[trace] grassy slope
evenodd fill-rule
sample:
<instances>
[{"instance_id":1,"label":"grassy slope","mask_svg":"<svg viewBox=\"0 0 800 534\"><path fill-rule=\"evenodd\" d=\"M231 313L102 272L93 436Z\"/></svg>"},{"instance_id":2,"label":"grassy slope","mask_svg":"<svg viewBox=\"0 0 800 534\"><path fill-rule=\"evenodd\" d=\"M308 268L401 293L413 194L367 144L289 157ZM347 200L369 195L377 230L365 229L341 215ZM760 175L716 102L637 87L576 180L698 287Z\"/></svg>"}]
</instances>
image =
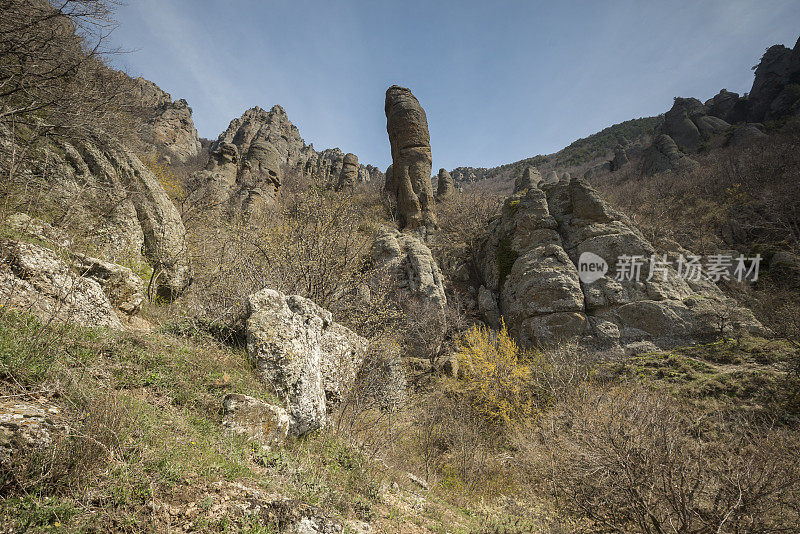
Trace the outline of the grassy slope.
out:
<instances>
[{"instance_id":1,"label":"grassy slope","mask_svg":"<svg viewBox=\"0 0 800 534\"><path fill-rule=\"evenodd\" d=\"M1 525L38 531L158 531L190 522L200 531L273 532L273 527L262 525L255 514L234 518L214 517L213 504L237 497L226 490L236 484L288 497L335 512L339 517L371 521L387 532L468 532L477 530L482 520L450 504L435 492L424 492L411 483L404 472L366 458L363 452L347 445L330 431L290 443L282 449L266 453L243 440L224 435L221 425L221 399L227 392L239 392L273 401L270 393L253 375L243 351L227 348L204 336L174 334L186 329L166 328L151 334L122 333L73 327L44 326L30 317L5 311L0 318L0 371L3 394L29 393L21 398L45 398L61 407L63 422L72 427L68 437L56 441L54 458L34 456L27 459L28 465L39 464L35 473L18 465L14 474L26 488L14 486L4 468ZM102 446L87 449L87 442L97 440ZM173 517L156 511L172 509Z\"/></svg>"},{"instance_id":2,"label":"grassy slope","mask_svg":"<svg viewBox=\"0 0 800 534\"><path fill-rule=\"evenodd\" d=\"M386 532L552 532L555 524L572 524L559 515L547 498L517 494L510 479L486 502L486 491L465 492L456 477L443 477L429 493L416 488L400 470L349 445L331 430L271 452L263 452L244 441L222 434L220 404L226 392L240 392L272 401L271 393L254 377L242 350L227 348L190 329L170 327L151 334L122 333L62 326L45 327L27 316L6 312L0 318L0 357L4 394L31 393L33 397L46 397L61 406L72 437L57 441L53 458L35 457L42 469L16 471L27 488L13 492L6 477L1 523L39 531L158 530L190 522L199 531L272 532L252 514L235 518L214 516L214 504L231 497L226 490L235 483L269 493L295 498L346 518L367 520ZM634 357L615 369L620 375L649 383L714 409L727 405L762 410L774 405L788 348L776 341L746 340L740 344L723 342ZM414 462L414 437L408 432L398 440L399 454ZM104 445L87 451L86 440L96 440ZM412 409L425 410L425 399L421 396ZM398 419L396 428L411 428ZM172 510L174 515L153 512L157 510Z\"/></svg>"}]
</instances>

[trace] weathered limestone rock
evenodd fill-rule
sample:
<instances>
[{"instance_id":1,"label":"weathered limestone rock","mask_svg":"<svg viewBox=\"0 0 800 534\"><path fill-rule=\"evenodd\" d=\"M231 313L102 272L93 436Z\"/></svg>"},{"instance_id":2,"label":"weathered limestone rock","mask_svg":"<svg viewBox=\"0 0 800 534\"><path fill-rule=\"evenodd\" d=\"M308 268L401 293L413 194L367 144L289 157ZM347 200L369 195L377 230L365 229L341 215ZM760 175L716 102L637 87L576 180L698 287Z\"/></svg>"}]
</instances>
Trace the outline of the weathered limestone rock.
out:
<instances>
[{"instance_id":1,"label":"weathered limestone rock","mask_svg":"<svg viewBox=\"0 0 800 534\"><path fill-rule=\"evenodd\" d=\"M478 308L485 320L486 324L495 329L499 329L501 316L498 306L496 296L489 290L485 286L481 285L478 291L478 299L477 297Z\"/></svg>"},{"instance_id":2,"label":"weathered limestone rock","mask_svg":"<svg viewBox=\"0 0 800 534\"><path fill-rule=\"evenodd\" d=\"M358 335L349 329L331 320L323 331L320 344L320 348L322 352L321 367L322 377L326 400L326 405L329 410L334 407L345 398L353 384L366 352L368 343L366 339ZM320 307L321 312L329 313Z\"/></svg>"},{"instance_id":3,"label":"weathered limestone rock","mask_svg":"<svg viewBox=\"0 0 800 534\"><path fill-rule=\"evenodd\" d=\"M611 170L614 171L620 170L621 168L629 162L629 158L625 149L622 145L618 145L614 150L614 157L611 163Z\"/></svg>"},{"instance_id":4,"label":"weathered limestone rock","mask_svg":"<svg viewBox=\"0 0 800 534\"><path fill-rule=\"evenodd\" d=\"M280 445L286 440L289 430L291 419L288 413L284 409L246 395L233 393L225 396L223 400L223 427L226 432L236 435L242 435L263 445L270 446Z\"/></svg>"},{"instance_id":5,"label":"weathered limestone rock","mask_svg":"<svg viewBox=\"0 0 800 534\"><path fill-rule=\"evenodd\" d=\"M386 182L393 188L386 191L397 199L397 216L401 228L428 230L435 230L437 226L435 211L435 202L430 179L432 162L430 142L426 113L409 89L393 85L386 91L385 110L387 121L387 130L390 142L393 162L391 182Z\"/></svg>"},{"instance_id":6,"label":"weathered limestone rock","mask_svg":"<svg viewBox=\"0 0 800 534\"><path fill-rule=\"evenodd\" d=\"M692 152L697 151L702 143L715 135L724 133L730 128L730 124L716 116L710 115L708 108L695 98L676 98L672 108L665 114L662 129L662 133L670 136L678 146Z\"/></svg>"},{"instance_id":7,"label":"weathered limestone rock","mask_svg":"<svg viewBox=\"0 0 800 534\"><path fill-rule=\"evenodd\" d=\"M105 327L122 330L123 326L98 281L76 274L51 250L32 244L3 239L0 242L0 302L9 307L29 311L44 321L55 320L90 327Z\"/></svg>"},{"instance_id":8,"label":"weathered limestone rock","mask_svg":"<svg viewBox=\"0 0 800 534\"><path fill-rule=\"evenodd\" d=\"M741 108L744 102L740 102L739 94L723 89L709 101L705 103L709 110L709 115L719 118L731 124L733 123L740 122L745 119L745 111Z\"/></svg>"},{"instance_id":9,"label":"weathered limestone rock","mask_svg":"<svg viewBox=\"0 0 800 534\"><path fill-rule=\"evenodd\" d=\"M170 163L186 163L199 155L202 149L200 141L192 119L192 112L186 100L180 99L173 102L170 94L163 91L156 84L142 78L136 78L136 83L139 91L140 103L149 115L144 127L143 137L145 141L155 146Z\"/></svg>"},{"instance_id":10,"label":"weathered limestone rock","mask_svg":"<svg viewBox=\"0 0 800 534\"><path fill-rule=\"evenodd\" d=\"M247 345L249 358L263 380L272 385L279 396L287 405L291 420L289 430L293 435L301 435L324 426L326 413L326 397L335 402L347 391L363 359L366 341L344 327L333 322L331 314L311 301L297 295L288 296L271 289L265 289L249 297L249 316L247 320Z\"/></svg>"},{"instance_id":11,"label":"weathered limestone rock","mask_svg":"<svg viewBox=\"0 0 800 534\"><path fill-rule=\"evenodd\" d=\"M451 197L455 192L454 182L450 174L443 168L441 168L438 173L438 183L436 197L436 201L444 201Z\"/></svg>"},{"instance_id":12,"label":"weathered limestone rock","mask_svg":"<svg viewBox=\"0 0 800 534\"><path fill-rule=\"evenodd\" d=\"M358 179L358 174L359 170L358 165L358 159L356 155L348 152L343 159L343 164L339 180L337 185L336 190L340 191L345 190L353 190Z\"/></svg>"},{"instance_id":13,"label":"weathered limestone rock","mask_svg":"<svg viewBox=\"0 0 800 534\"><path fill-rule=\"evenodd\" d=\"M211 157L205 169L194 174L192 178L195 187L197 200L228 209L230 215L240 214L241 210L256 212L271 204L280 191L283 175L286 169L291 169L307 177L323 188L338 189L346 169L346 182L369 181L379 178L382 174L376 167L360 165L355 155L351 154L346 155L338 148L316 151L312 145L306 145L297 128L292 124L283 108L276 105L267 111L258 107L251 108L240 117L231 121L228 127L211 146Z\"/></svg>"},{"instance_id":14,"label":"weathered limestone rock","mask_svg":"<svg viewBox=\"0 0 800 534\"><path fill-rule=\"evenodd\" d=\"M679 150L677 145L672 138L664 134L660 134L654 141L651 147L646 150L644 160L644 173L650 175L668 171L683 172L691 170L698 166L697 162L684 154Z\"/></svg>"},{"instance_id":15,"label":"weathered limestone rock","mask_svg":"<svg viewBox=\"0 0 800 534\"><path fill-rule=\"evenodd\" d=\"M57 247L70 247L71 241L65 232L43 221L31 217L27 214L23 213L14 213L7 218L5 222L9 227L15 231L51 244Z\"/></svg>"},{"instance_id":16,"label":"weathered limestone rock","mask_svg":"<svg viewBox=\"0 0 800 534\"><path fill-rule=\"evenodd\" d=\"M250 146L245 156L237 181L238 189L232 198L233 208L248 216L260 213L275 200L282 182L282 175L280 155L273 145L257 139Z\"/></svg>"},{"instance_id":17,"label":"weathered limestone rock","mask_svg":"<svg viewBox=\"0 0 800 534\"><path fill-rule=\"evenodd\" d=\"M733 146L738 146L748 144L754 140L766 138L768 136L763 132L764 128L762 124L746 123L735 128L730 137L727 143Z\"/></svg>"},{"instance_id":18,"label":"weathered limestone rock","mask_svg":"<svg viewBox=\"0 0 800 534\"><path fill-rule=\"evenodd\" d=\"M121 318L138 315L145 300L144 287L143 281L136 275L129 268L83 255L76 254L71 257L74 264L72 268L79 276L92 279L99 284Z\"/></svg>"},{"instance_id":19,"label":"weathered limestone rock","mask_svg":"<svg viewBox=\"0 0 800 534\"><path fill-rule=\"evenodd\" d=\"M788 48L782 45L775 45L769 48L762 57L756 69L753 84L748 97L748 110L747 119L751 122L762 122L773 119L792 112L793 105L798 101L797 88L793 91L789 86L793 84L800 84L800 38L793 49ZM788 98L792 92L794 93L793 98Z\"/></svg>"},{"instance_id":20,"label":"weathered limestone rock","mask_svg":"<svg viewBox=\"0 0 800 534\"><path fill-rule=\"evenodd\" d=\"M48 154L40 160L47 162L50 181L49 200L68 209L73 216L64 225L75 224L79 227L91 224L94 231L97 254L101 259L115 262L117 257L131 257L141 253L157 274L155 288L161 297L171 299L181 293L190 282L191 276L185 244L185 229L179 213L156 177L132 152L116 139L101 132L87 133L80 142L58 137L42 149Z\"/></svg>"},{"instance_id":21,"label":"weathered limestone rock","mask_svg":"<svg viewBox=\"0 0 800 534\"><path fill-rule=\"evenodd\" d=\"M36 399L12 399L0 399L0 462L8 459L24 447L39 449L45 449L52 444L54 435L67 429L66 425L61 420L61 409L44 398Z\"/></svg>"},{"instance_id":22,"label":"weathered limestone rock","mask_svg":"<svg viewBox=\"0 0 800 534\"><path fill-rule=\"evenodd\" d=\"M444 288L444 279L438 266L429 248L416 236L390 229L384 228L379 233L373 245L372 256L376 263L392 272L399 282L401 289L406 290L428 302L443 308L447 301Z\"/></svg>"},{"instance_id":23,"label":"weathered limestone rock","mask_svg":"<svg viewBox=\"0 0 800 534\"><path fill-rule=\"evenodd\" d=\"M550 170L546 175L543 182L545 184L553 184L558 182L559 178L558 173L554 170Z\"/></svg>"},{"instance_id":24,"label":"weathered limestone rock","mask_svg":"<svg viewBox=\"0 0 800 534\"><path fill-rule=\"evenodd\" d=\"M515 180L514 193L517 193L521 191L538 187L542 181L542 177L539 171L534 167L529 166L524 169L522 174Z\"/></svg>"},{"instance_id":25,"label":"weathered limestone rock","mask_svg":"<svg viewBox=\"0 0 800 534\"><path fill-rule=\"evenodd\" d=\"M522 343L528 345L550 345L570 338L601 346L615 346L646 340L664 347L701 339L713 330L712 318L715 312L733 306L742 325L753 333L764 333L763 328L748 310L731 304L714 284L705 280L687 281L679 277L672 267L667 268L666 277L656 276L647 281L651 256L660 252L637 231L623 215L610 208L586 181L573 178L570 182L530 189L507 199L500 218L492 221L488 239L482 246L477 259L485 287L480 291L486 295L498 294L498 308L512 334ZM615 271L590 282L582 282L578 269L579 257L589 252L605 262L613 270L622 256L641 256L643 260L640 279L617 279ZM485 316L494 313L489 303L481 307ZM673 260L678 256L666 251Z\"/></svg>"}]
</instances>

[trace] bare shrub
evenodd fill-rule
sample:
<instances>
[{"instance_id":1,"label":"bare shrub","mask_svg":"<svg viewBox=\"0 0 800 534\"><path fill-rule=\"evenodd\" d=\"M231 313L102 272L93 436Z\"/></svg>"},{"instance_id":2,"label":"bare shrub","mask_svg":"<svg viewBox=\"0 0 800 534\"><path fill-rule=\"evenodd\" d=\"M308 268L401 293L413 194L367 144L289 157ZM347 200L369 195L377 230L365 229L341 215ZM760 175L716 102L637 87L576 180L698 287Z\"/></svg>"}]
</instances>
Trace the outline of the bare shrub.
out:
<instances>
[{"instance_id":1,"label":"bare shrub","mask_svg":"<svg viewBox=\"0 0 800 534\"><path fill-rule=\"evenodd\" d=\"M137 110L131 98L125 98L134 83L126 76L105 66L102 58L111 51L103 47L107 37L116 25L112 17L115 3L108 0L64 0L55 4L28 0L3 0L0 5L3 16L0 22L0 133L11 142L1 144L0 172L11 182L32 160L37 159L36 151L47 138L62 136L78 139L99 129L116 136L125 136L134 133L133 118Z\"/></svg>"},{"instance_id":2,"label":"bare shrub","mask_svg":"<svg viewBox=\"0 0 800 534\"><path fill-rule=\"evenodd\" d=\"M489 436L491 432L484 417L476 411L466 396L439 390L433 392L425 398L425 409L420 412L416 423L414 437L416 445L419 449L426 480L434 480L455 493L474 491L490 474Z\"/></svg>"},{"instance_id":3,"label":"bare shrub","mask_svg":"<svg viewBox=\"0 0 800 534\"><path fill-rule=\"evenodd\" d=\"M485 237L489 220L499 213L504 198L501 194L472 189L467 189L462 193L453 195L445 202L438 203L436 209L440 230L435 240L432 244L432 250L441 266L446 272L460 260L468 260L472 258Z\"/></svg>"},{"instance_id":4,"label":"bare shrub","mask_svg":"<svg viewBox=\"0 0 800 534\"><path fill-rule=\"evenodd\" d=\"M794 459L800 445L797 436L786 430L765 428L744 420L720 421L713 425L698 425L689 410L680 406L674 398L642 388L620 386L608 389L588 387L580 388L573 398L558 405L542 422L538 432L524 446L528 466L538 466L550 482L551 490L562 505L594 520L600 528L615 532L676 533L703 532L789 532L797 525L800 497L800 468Z\"/></svg>"},{"instance_id":5,"label":"bare shrub","mask_svg":"<svg viewBox=\"0 0 800 534\"><path fill-rule=\"evenodd\" d=\"M114 460L124 446L131 423L130 408L123 399L114 394L75 399L76 424L56 430L51 444L45 447L37 447L15 442L11 456L0 463L0 495L34 493L43 492L49 494L69 493L83 486L98 467Z\"/></svg>"},{"instance_id":6,"label":"bare shrub","mask_svg":"<svg viewBox=\"0 0 800 534\"><path fill-rule=\"evenodd\" d=\"M198 312L212 321L235 322L244 316L247 296L269 286L287 294L299 294L334 312L340 321L347 319L347 312L353 310L353 300L359 298L359 289L363 294L368 277L365 267L373 234L370 221L365 220L361 208L351 197L313 189L309 189L280 197L280 204L261 218L244 223L240 221L212 220L212 225L193 228L189 246L196 269L194 296Z\"/></svg>"}]
</instances>

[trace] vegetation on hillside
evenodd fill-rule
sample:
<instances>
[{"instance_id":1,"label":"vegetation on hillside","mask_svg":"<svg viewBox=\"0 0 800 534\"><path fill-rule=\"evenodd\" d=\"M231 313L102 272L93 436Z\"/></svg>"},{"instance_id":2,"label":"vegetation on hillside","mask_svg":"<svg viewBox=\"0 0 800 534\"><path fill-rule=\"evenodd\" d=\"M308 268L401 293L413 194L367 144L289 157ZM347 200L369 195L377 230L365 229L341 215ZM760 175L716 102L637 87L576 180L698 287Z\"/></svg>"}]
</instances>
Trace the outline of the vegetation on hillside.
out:
<instances>
[{"instance_id":1,"label":"vegetation on hillside","mask_svg":"<svg viewBox=\"0 0 800 534\"><path fill-rule=\"evenodd\" d=\"M475 301L476 261L489 224L500 209L502 195L474 188L437 205L440 228L430 247L449 282L444 309L410 296L370 253L379 227L394 224L379 184L360 184L345 194L327 190L290 168L282 169L281 193L253 217L227 213L218 206L192 203L187 176L199 160L178 168L148 153L141 157L182 214L194 281L182 297L171 302L152 297L141 310L148 327L128 332L72 326L0 304L0 403L6 408L28 403L51 408L46 423L52 431L41 447L29 447L0 424L0 532L160 532L181 529L203 532L280 532L286 525L284 512L312 506L337 519L368 522L376 532L528 533L603 532L792 532L800 522L800 317L797 304L800 276L781 253L798 251L800 244L798 128L789 120L765 142L703 153L698 170L643 179L634 160L625 170L599 178L597 184L652 242L683 246L703 254L735 247L762 254L768 267L754 288L731 284L727 291L749 304L775 335L768 339L719 330L709 343L629 354L566 343L544 350L520 346L502 324L495 331L478 322ZM26 148L27 167L3 153L2 215L23 210L57 226L76 206L51 210L37 140L53 135L80 136L97 127L135 144L136 117L109 79L128 79L107 69L96 52L103 35L85 34L79 41L41 30L49 15L84 32L110 24L110 2L67 0L56 14L38 2L12 2L28 10L4 11L0 35L29 36L22 55L0 47L0 87L11 87L0 108L0 124ZM266 287L308 297L367 340L366 363L323 429L268 447L224 431L221 399L235 392L277 404L274 389L257 378L245 348L247 296ZM605 154L624 136L631 141L653 133L661 116L623 122L576 142L554 156L540 156L487 171L507 181L527 165L580 165ZM376 391L387 384L386 368L396 363L408 383L405 403L393 405L376 400ZM90 252L98 221L88 217L72 237L69 253ZM502 281L517 256L508 239L501 241L495 265ZM0 215L0 237L48 246L48 242L13 229ZM22 76L13 70L30 59ZM1 263L0 277L12 267Z\"/></svg>"}]
</instances>

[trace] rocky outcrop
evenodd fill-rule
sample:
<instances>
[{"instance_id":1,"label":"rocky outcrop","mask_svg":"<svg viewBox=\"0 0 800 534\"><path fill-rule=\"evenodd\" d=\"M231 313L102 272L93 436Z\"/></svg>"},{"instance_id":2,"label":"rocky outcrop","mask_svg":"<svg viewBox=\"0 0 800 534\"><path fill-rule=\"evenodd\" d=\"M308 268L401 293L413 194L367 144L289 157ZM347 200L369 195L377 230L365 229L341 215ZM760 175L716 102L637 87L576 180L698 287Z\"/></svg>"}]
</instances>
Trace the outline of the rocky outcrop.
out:
<instances>
[{"instance_id":1,"label":"rocky outcrop","mask_svg":"<svg viewBox=\"0 0 800 534\"><path fill-rule=\"evenodd\" d=\"M800 108L800 40L799 38L793 50L781 45L775 45L769 48L762 57L756 69L753 84L748 96L747 105L747 119L751 122L761 122L778 118L785 115L798 112Z\"/></svg>"},{"instance_id":2,"label":"rocky outcrop","mask_svg":"<svg viewBox=\"0 0 800 534\"><path fill-rule=\"evenodd\" d=\"M709 111L709 115L722 119L731 124L746 120L746 101L741 99L738 93L732 92L722 89L718 94L708 101L705 104Z\"/></svg>"},{"instance_id":3,"label":"rocky outcrop","mask_svg":"<svg viewBox=\"0 0 800 534\"><path fill-rule=\"evenodd\" d=\"M501 217L491 224L489 237L482 247L478 259L484 285L483 299L496 295L498 308L510 330L520 342L529 345L548 345L567 339L576 339L603 346L624 345L639 341L649 341L664 347L701 339L713 330L713 314L731 305L713 283L704 280L686 281L669 268L665 280L658 276L646 281L651 256L659 251L638 232L623 215L610 208L586 181L573 178L570 182L530 189L509 198L505 203ZM644 263L640 280L618 278L612 273L588 282L582 281L578 270L579 258L584 254L604 262L613 270L622 256L643 256ZM736 307L741 323L755 333L763 333L762 327L747 310ZM480 305L483 310L493 310L489 302Z\"/></svg>"},{"instance_id":4,"label":"rocky outcrop","mask_svg":"<svg viewBox=\"0 0 800 534\"><path fill-rule=\"evenodd\" d=\"M77 272L79 276L92 279L98 283L121 318L128 318L138 315L145 300L144 287L143 281L128 268L109 262L75 253L72 257L72 270Z\"/></svg>"},{"instance_id":5,"label":"rocky outcrop","mask_svg":"<svg viewBox=\"0 0 800 534\"><path fill-rule=\"evenodd\" d=\"M242 394L230 393L223 400L223 428L228 434L244 436L249 440L255 441L266 446L282 445L288 436L291 419L289 415L283 408L269 404L261 400Z\"/></svg>"},{"instance_id":6,"label":"rocky outcrop","mask_svg":"<svg viewBox=\"0 0 800 534\"><path fill-rule=\"evenodd\" d=\"M532 188L538 187L542 181L542 177L538 169L531 166L527 166L519 177L515 180L514 189L514 193L516 193Z\"/></svg>"},{"instance_id":7,"label":"rocky outcrop","mask_svg":"<svg viewBox=\"0 0 800 534\"><path fill-rule=\"evenodd\" d=\"M59 407L45 398L15 398L12 394L11 398L4 398L0 400L0 462L4 463L22 450L28 448L37 449L41 451L53 445L53 439L57 434L66 432L69 428L65 423Z\"/></svg>"},{"instance_id":8,"label":"rocky outcrop","mask_svg":"<svg viewBox=\"0 0 800 534\"><path fill-rule=\"evenodd\" d=\"M558 182L559 178L558 173L554 170L550 170L545 176L544 181L543 179L543 184L554 184Z\"/></svg>"},{"instance_id":9,"label":"rocky outcrop","mask_svg":"<svg viewBox=\"0 0 800 534\"><path fill-rule=\"evenodd\" d=\"M297 128L292 124L283 108L275 105L269 111L256 107L247 110L241 117L234 119L213 144L210 149L211 156L205 169L194 174L192 178L195 200L210 206L218 206L227 210L229 217L239 214L250 215L270 205L279 193L284 174L288 169L302 174L318 185L332 189L338 189L343 177L347 182L370 181L382 175L376 167L360 165L355 154L345 154L338 148L316 151L312 145L306 145Z\"/></svg>"},{"instance_id":10,"label":"rocky outcrop","mask_svg":"<svg viewBox=\"0 0 800 534\"><path fill-rule=\"evenodd\" d=\"M398 280L400 289L441 308L445 306L447 301L444 288L444 278L430 250L421 239L413 235L395 230L384 228L379 233L373 245L372 257L377 266L386 269Z\"/></svg>"},{"instance_id":11,"label":"rocky outcrop","mask_svg":"<svg viewBox=\"0 0 800 534\"><path fill-rule=\"evenodd\" d=\"M426 114L422 107L409 89L393 85L386 91L385 108L388 135L391 147L392 161L392 180L387 182L386 192L396 199L397 218L401 229L428 231L437 229L434 197L430 178L432 161L429 133Z\"/></svg>"},{"instance_id":12,"label":"rocky outcrop","mask_svg":"<svg viewBox=\"0 0 800 534\"><path fill-rule=\"evenodd\" d=\"M359 172L358 163L358 159L356 155L348 152L344 157L342 161L342 168L336 189L337 191L350 190L354 188L357 181Z\"/></svg>"},{"instance_id":13,"label":"rocky outcrop","mask_svg":"<svg viewBox=\"0 0 800 534\"><path fill-rule=\"evenodd\" d=\"M141 106L144 108L147 117L143 127L142 137L148 143L155 146L162 155L171 163L186 163L200 154L202 150L200 141L192 119L192 111L185 99L173 101L170 95L159 88L156 84L142 78L135 79Z\"/></svg>"},{"instance_id":14,"label":"rocky outcrop","mask_svg":"<svg viewBox=\"0 0 800 534\"><path fill-rule=\"evenodd\" d=\"M289 430L294 435L301 435L324 426L326 418L326 401L330 404L340 399L352 384L366 349L366 341L348 329L333 322L331 314L311 301L297 295L287 296L270 288L249 296L249 316L247 320L247 343L248 357L262 379L273 387L280 399L286 403L291 420Z\"/></svg>"},{"instance_id":15,"label":"rocky outcrop","mask_svg":"<svg viewBox=\"0 0 800 534\"><path fill-rule=\"evenodd\" d=\"M223 525L233 526L235 530L253 530L253 525L258 525L257 530L285 534L372 534L368 524L351 520L343 520L329 511L283 495L265 491L261 485L248 486L239 481L220 480L207 484L198 484L186 498L171 502L154 501L152 509L158 519L159 531L173 532L196 529L196 525Z\"/></svg>"},{"instance_id":16,"label":"rocky outcrop","mask_svg":"<svg viewBox=\"0 0 800 534\"><path fill-rule=\"evenodd\" d=\"M32 217L25 213L15 213L6 218L5 223L9 228L16 232L60 248L68 247L72 244L72 240L68 237L64 231L58 228L54 227L48 223Z\"/></svg>"},{"instance_id":17,"label":"rocky outcrop","mask_svg":"<svg viewBox=\"0 0 800 534\"><path fill-rule=\"evenodd\" d=\"M497 330L500 326L501 316L497 301L497 296L491 291L484 286L482 284L479 288L477 295L477 299L478 309L487 325Z\"/></svg>"},{"instance_id":18,"label":"rocky outcrop","mask_svg":"<svg viewBox=\"0 0 800 534\"><path fill-rule=\"evenodd\" d=\"M444 201L451 197L455 192L455 188L453 180L450 174L443 168L441 168L438 173L438 181L436 197L436 201Z\"/></svg>"},{"instance_id":19,"label":"rocky outcrop","mask_svg":"<svg viewBox=\"0 0 800 534\"><path fill-rule=\"evenodd\" d=\"M190 282L191 276L185 241L185 229L179 213L157 178L138 158L117 140L98 131L80 142L58 139L47 149L51 180L49 199L67 211L82 225L91 224L94 229L93 240L100 259L114 262L117 257L134 257L142 253L155 272L154 288L162 298L171 299L180 294Z\"/></svg>"},{"instance_id":20,"label":"rocky outcrop","mask_svg":"<svg viewBox=\"0 0 800 534\"><path fill-rule=\"evenodd\" d=\"M644 173L648 175L652 175L657 173L670 171L681 172L692 170L698 166L697 162L681 152L673 139L667 135L661 133L654 141L652 145L645 152L643 166Z\"/></svg>"},{"instance_id":21,"label":"rocky outcrop","mask_svg":"<svg viewBox=\"0 0 800 534\"><path fill-rule=\"evenodd\" d=\"M236 186L230 197L230 207L234 212L241 213L248 217L261 213L275 201L282 182L281 156L273 145L263 140L257 140L250 144L247 152L243 154L242 161L236 181Z\"/></svg>"},{"instance_id":22,"label":"rocky outcrop","mask_svg":"<svg viewBox=\"0 0 800 534\"><path fill-rule=\"evenodd\" d=\"M89 327L105 327L115 329L124 328L101 284L95 280L76 273L50 249L27 243L3 239L0 242L0 302L4 307L28 311L44 321L54 320Z\"/></svg>"},{"instance_id":23,"label":"rocky outcrop","mask_svg":"<svg viewBox=\"0 0 800 534\"><path fill-rule=\"evenodd\" d=\"M611 170L615 171L619 170L629 162L629 158L625 149L623 145L618 145L614 150L614 157L611 163Z\"/></svg>"},{"instance_id":24,"label":"rocky outcrop","mask_svg":"<svg viewBox=\"0 0 800 534\"><path fill-rule=\"evenodd\" d=\"M735 146L746 145L756 140L766 138L767 136L764 132L764 126L756 123L745 123L735 128L728 139L728 145Z\"/></svg>"},{"instance_id":25,"label":"rocky outcrop","mask_svg":"<svg viewBox=\"0 0 800 534\"><path fill-rule=\"evenodd\" d=\"M727 122L715 116L709 114L709 110L705 105L695 98L675 98L673 106L665 115L665 119L661 131L672 138L677 145L691 152L697 151L703 142L707 141L712 136L725 133L731 126Z\"/></svg>"}]
</instances>

